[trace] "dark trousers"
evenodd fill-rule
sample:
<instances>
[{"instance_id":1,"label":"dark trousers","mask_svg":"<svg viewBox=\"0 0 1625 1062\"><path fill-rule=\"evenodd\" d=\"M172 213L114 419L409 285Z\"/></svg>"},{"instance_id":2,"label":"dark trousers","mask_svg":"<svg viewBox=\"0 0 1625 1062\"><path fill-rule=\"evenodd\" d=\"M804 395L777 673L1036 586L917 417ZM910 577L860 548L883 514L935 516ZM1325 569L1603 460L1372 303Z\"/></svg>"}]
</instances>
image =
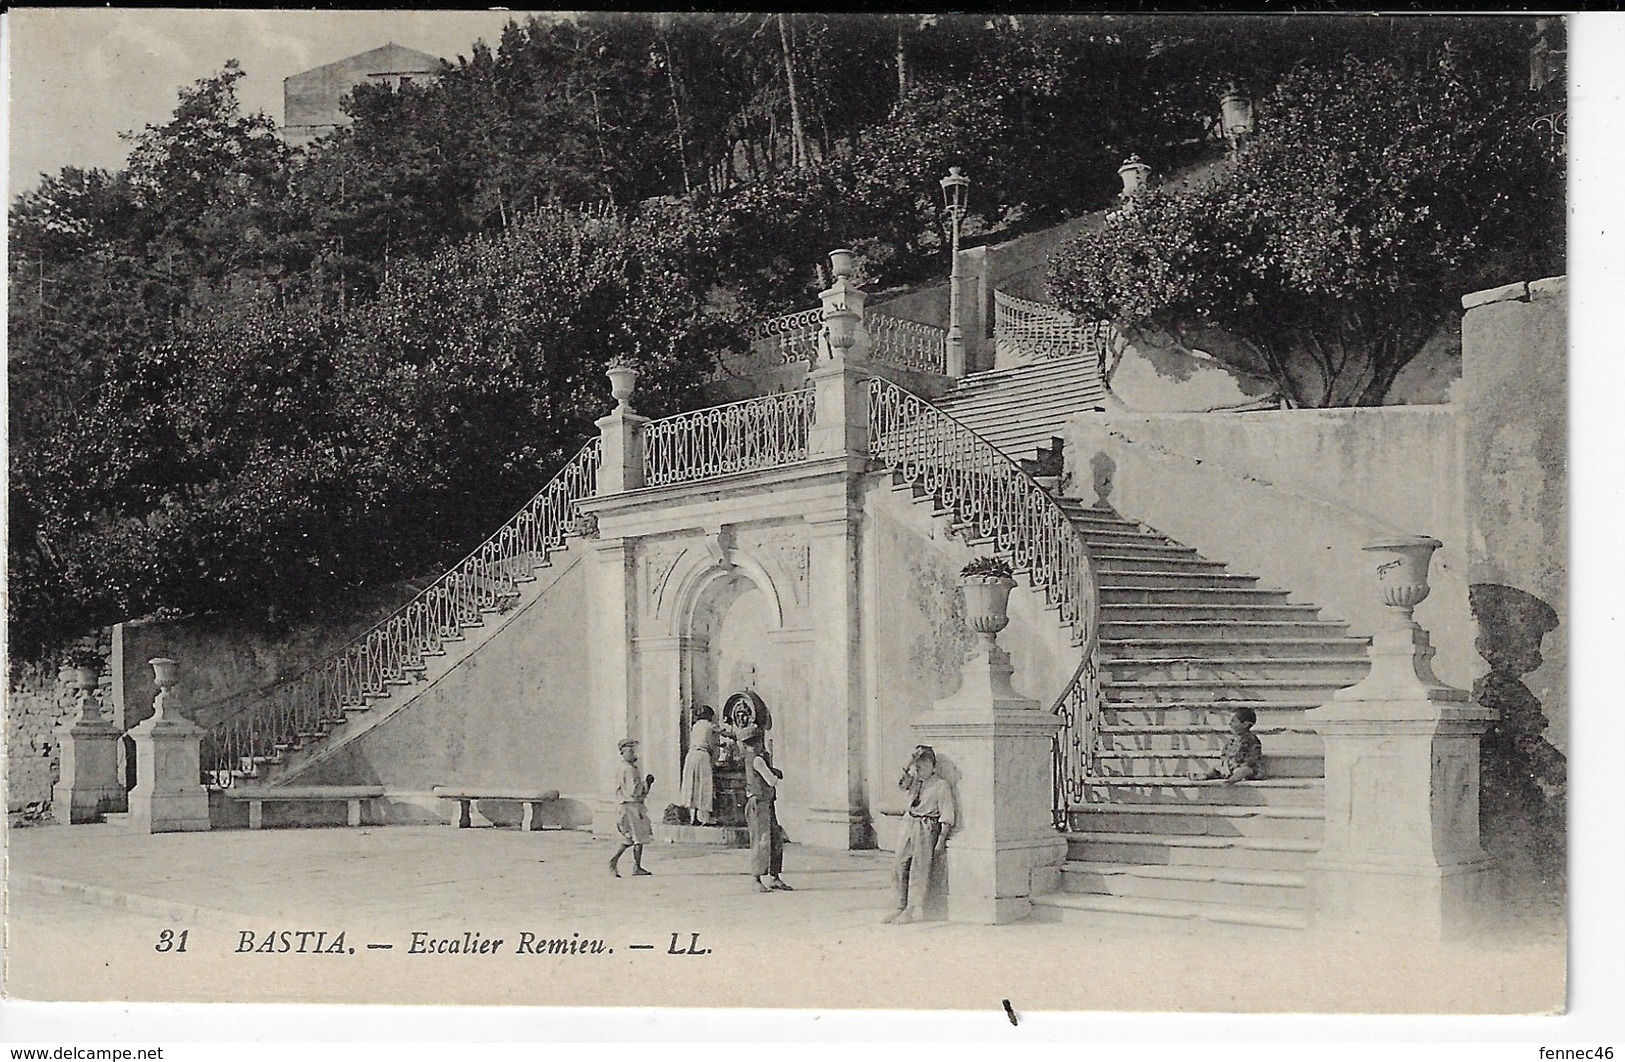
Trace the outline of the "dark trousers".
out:
<instances>
[{"instance_id":1,"label":"dark trousers","mask_svg":"<svg viewBox=\"0 0 1625 1062\"><path fill-rule=\"evenodd\" d=\"M782 870L783 848L783 836L776 819L774 799L752 796L747 801L745 811L752 852L751 872L754 877L779 876Z\"/></svg>"}]
</instances>

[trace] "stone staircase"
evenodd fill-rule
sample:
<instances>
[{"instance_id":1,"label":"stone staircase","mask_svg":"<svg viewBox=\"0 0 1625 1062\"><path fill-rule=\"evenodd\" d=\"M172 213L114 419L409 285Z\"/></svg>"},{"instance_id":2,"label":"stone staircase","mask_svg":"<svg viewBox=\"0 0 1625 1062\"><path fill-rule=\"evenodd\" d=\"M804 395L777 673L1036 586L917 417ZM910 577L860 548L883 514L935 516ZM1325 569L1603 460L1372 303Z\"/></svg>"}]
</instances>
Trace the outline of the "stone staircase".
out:
<instances>
[{"instance_id":1,"label":"stone staircase","mask_svg":"<svg viewBox=\"0 0 1625 1062\"><path fill-rule=\"evenodd\" d=\"M1068 811L1069 859L1062 871L1063 891L1038 900L1039 916L1066 921L1128 916L1295 929L1307 924L1306 862L1319 848L1324 822L1322 743L1302 716L1366 674L1366 639L1349 636L1344 625L1322 621L1315 606L1291 603L1285 591L1269 588L1110 510L1057 499L1089 544L1101 593L1100 677L1103 706L1086 803ZM1253 707L1265 755L1265 779L1245 783L1191 782L1187 775L1216 765L1232 709Z\"/></svg>"},{"instance_id":2,"label":"stone staircase","mask_svg":"<svg viewBox=\"0 0 1625 1062\"><path fill-rule=\"evenodd\" d=\"M1082 355L969 374L933 404L1014 459L1031 460L1062 436L1067 419L1075 413L1102 408L1106 399L1097 356Z\"/></svg>"},{"instance_id":3,"label":"stone staircase","mask_svg":"<svg viewBox=\"0 0 1625 1062\"><path fill-rule=\"evenodd\" d=\"M417 695L456 668L542 597L561 576L582 559L582 551L570 549L576 538L571 535L560 549L516 559L510 583L492 589L494 603L463 619L456 630L439 636L440 648L422 650L422 663L410 668L400 680L390 680L385 687L344 706L343 716L326 719L308 729L287 735L263 754L241 757L231 767L232 785L285 785L332 756L346 744L373 729L412 704Z\"/></svg>"}]
</instances>

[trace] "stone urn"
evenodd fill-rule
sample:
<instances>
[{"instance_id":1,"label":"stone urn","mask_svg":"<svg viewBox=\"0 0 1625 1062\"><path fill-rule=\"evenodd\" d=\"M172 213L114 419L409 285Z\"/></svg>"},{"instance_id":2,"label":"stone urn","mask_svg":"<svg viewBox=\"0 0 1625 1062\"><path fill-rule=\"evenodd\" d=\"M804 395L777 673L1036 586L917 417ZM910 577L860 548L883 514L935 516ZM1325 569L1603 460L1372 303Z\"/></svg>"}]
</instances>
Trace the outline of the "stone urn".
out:
<instances>
[{"instance_id":1,"label":"stone urn","mask_svg":"<svg viewBox=\"0 0 1625 1062\"><path fill-rule=\"evenodd\" d=\"M154 700L154 712L151 720L165 721L165 711L171 690L178 682L179 663L171 658L160 657L149 660L149 665L153 667L156 685L160 689Z\"/></svg>"},{"instance_id":2,"label":"stone urn","mask_svg":"<svg viewBox=\"0 0 1625 1062\"><path fill-rule=\"evenodd\" d=\"M855 273L855 257L853 251L843 248L829 252L832 278L853 277Z\"/></svg>"},{"instance_id":3,"label":"stone urn","mask_svg":"<svg viewBox=\"0 0 1625 1062\"><path fill-rule=\"evenodd\" d=\"M101 671L98 666L80 664L73 667L74 683L78 691L78 703L81 719L88 721L99 721L103 718L102 707L97 697Z\"/></svg>"},{"instance_id":4,"label":"stone urn","mask_svg":"<svg viewBox=\"0 0 1625 1062\"><path fill-rule=\"evenodd\" d=\"M1432 554L1443 545L1439 540L1425 536L1402 536L1371 543L1361 548L1369 552L1392 554L1394 558L1379 565L1377 569L1379 588L1390 611L1390 627L1406 627L1412 625L1414 608L1427 598L1430 592L1428 573Z\"/></svg>"},{"instance_id":5,"label":"stone urn","mask_svg":"<svg viewBox=\"0 0 1625 1062\"><path fill-rule=\"evenodd\" d=\"M624 362L613 362L606 369L606 373L611 383L611 393L617 402L616 413L621 414L631 413L630 399L634 393L639 371L634 365Z\"/></svg>"},{"instance_id":6,"label":"stone urn","mask_svg":"<svg viewBox=\"0 0 1625 1062\"><path fill-rule=\"evenodd\" d=\"M1151 170L1150 166L1142 161L1138 155L1131 155L1117 170L1123 186L1120 196L1126 199L1133 196L1144 190Z\"/></svg>"},{"instance_id":7,"label":"stone urn","mask_svg":"<svg viewBox=\"0 0 1625 1062\"><path fill-rule=\"evenodd\" d=\"M1008 625L1008 598L1016 583L1006 565L995 562L978 561L967 566L961 573L961 584L965 602L967 626L981 635L986 645L990 647L995 643L997 635Z\"/></svg>"}]
</instances>

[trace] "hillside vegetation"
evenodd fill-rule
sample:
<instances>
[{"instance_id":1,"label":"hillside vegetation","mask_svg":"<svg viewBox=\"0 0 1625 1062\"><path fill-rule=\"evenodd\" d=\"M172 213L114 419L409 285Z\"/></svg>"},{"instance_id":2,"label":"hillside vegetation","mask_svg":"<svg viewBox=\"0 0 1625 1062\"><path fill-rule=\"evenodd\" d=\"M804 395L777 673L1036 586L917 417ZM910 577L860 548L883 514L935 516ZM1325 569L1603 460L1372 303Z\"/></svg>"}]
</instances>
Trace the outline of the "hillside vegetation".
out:
<instances>
[{"instance_id":1,"label":"hillside vegetation","mask_svg":"<svg viewBox=\"0 0 1625 1062\"><path fill-rule=\"evenodd\" d=\"M301 152L286 148L268 117L241 113L236 63L181 91L171 120L131 134L128 166L116 172L64 168L12 202L10 213L10 647L14 661L43 657L84 629L159 610L232 610L242 622L291 623L361 584L436 571L504 519L581 444L608 403L600 370L613 357L633 357L645 370L639 409L658 416L699 404L697 378L761 316L809 305L820 285L816 265L832 246L854 246L872 287L911 284L945 270L938 177L957 164L972 178L970 239L1029 228L1111 204L1120 160L1137 151L1166 173L1215 151L1210 124L1219 93L1233 81L1259 99L1354 58L1412 69L1447 53L1472 86L1465 107L1493 97L1501 109L1424 159L1426 197L1406 189L1382 218L1408 242L1358 294L1361 313L1385 312L1380 293L1454 292L1479 263L1472 245L1411 240L1421 207L1451 219L1502 216L1530 186L1522 169L1502 180L1503 143L1457 174L1451 152L1477 150L1525 106L1530 20L1067 17L732 14L604 15L513 22L494 46L478 44L431 85L356 90L349 127ZM1145 263L1164 272L1205 253L1200 291L1143 305L1122 295L1144 283L1130 258L1151 228L1076 257L1061 273L1071 306L1170 329L1195 315L1230 325L1222 300L1303 295L1301 277L1339 256L1337 244L1306 244L1284 278L1229 245L1232 230L1209 226L1189 248ZM1277 216L1330 189L1341 198L1387 180L1397 162L1381 143L1340 144L1321 163L1260 150L1274 168L1229 210ZM1461 109L1432 112L1431 82L1420 81L1393 122L1419 139ZM1501 225L1497 253L1520 262L1551 252ZM1346 230L1357 206L1338 200L1314 219ZM1159 209L1136 216L1160 233L1187 231ZM1248 281L1225 289L1210 278L1244 260ZM1288 182L1319 182L1273 204Z\"/></svg>"}]
</instances>

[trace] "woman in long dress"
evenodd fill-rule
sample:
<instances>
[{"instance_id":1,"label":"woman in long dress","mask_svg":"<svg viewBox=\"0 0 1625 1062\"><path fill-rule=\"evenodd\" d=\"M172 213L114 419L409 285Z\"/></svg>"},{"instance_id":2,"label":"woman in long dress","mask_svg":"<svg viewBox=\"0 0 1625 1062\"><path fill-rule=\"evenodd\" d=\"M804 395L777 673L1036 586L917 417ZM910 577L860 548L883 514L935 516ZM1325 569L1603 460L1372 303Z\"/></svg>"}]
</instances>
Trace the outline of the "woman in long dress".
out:
<instances>
[{"instance_id":1,"label":"woman in long dress","mask_svg":"<svg viewBox=\"0 0 1625 1062\"><path fill-rule=\"evenodd\" d=\"M700 825L712 825L714 802L713 757L718 744L715 729L715 713L710 706L702 706L696 713L689 737L689 748L684 762L681 782L684 804L691 810L694 823Z\"/></svg>"}]
</instances>

